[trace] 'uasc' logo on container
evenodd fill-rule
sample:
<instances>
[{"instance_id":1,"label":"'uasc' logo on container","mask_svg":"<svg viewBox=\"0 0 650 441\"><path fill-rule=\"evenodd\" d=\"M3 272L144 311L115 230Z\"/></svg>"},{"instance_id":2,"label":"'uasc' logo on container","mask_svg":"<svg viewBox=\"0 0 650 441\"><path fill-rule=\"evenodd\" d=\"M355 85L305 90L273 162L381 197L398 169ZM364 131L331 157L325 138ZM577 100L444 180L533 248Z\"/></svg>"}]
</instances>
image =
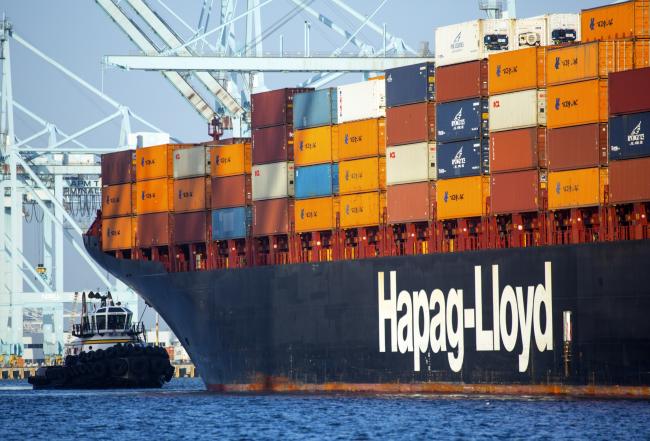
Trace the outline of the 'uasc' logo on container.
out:
<instances>
[{"instance_id":1,"label":"'uasc' logo on container","mask_svg":"<svg viewBox=\"0 0 650 441\"><path fill-rule=\"evenodd\" d=\"M463 156L463 147L461 146L460 148L452 159L451 163L454 169L464 168L466 162L466 158L464 157Z\"/></svg>"},{"instance_id":2,"label":"'uasc' logo on container","mask_svg":"<svg viewBox=\"0 0 650 441\"><path fill-rule=\"evenodd\" d=\"M420 371L423 354L425 367L431 369L430 363L435 354L446 352L449 366L454 373L462 371L467 341L463 340L467 329L475 329L475 350L481 352L499 352L503 349L510 353L518 349L518 372L524 372L528 370L531 351L536 347L539 352L553 351L552 290L552 271L551 262L544 262L544 282L525 286L500 285L499 265L492 265L492 323L484 323L482 279L482 266L474 266L474 308L464 308L464 289L452 288L446 294L440 289L434 289L429 293L424 289L410 291L402 290L398 292L397 271L390 271L386 282L384 272L378 272L378 320L379 352L412 353L414 371ZM388 290L384 285L388 281Z\"/></svg>"},{"instance_id":3,"label":"'uasc' logo on container","mask_svg":"<svg viewBox=\"0 0 650 441\"><path fill-rule=\"evenodd\" d=\"M637 125L627 137L629 145L640 145L644 144L644 139L645 135L641 131L641 127L642 121L640 121Z\"/></svg>"},{"instance_id":4,"label":"'uasc' logo on container","mask_svg":"<svg viewBox=\"0 0 650 441\"><path fill-rule=\"evenodd\" d=\"M463 130L465 126L465 120L462 116L462 106L451 122L451 126L453 130Z\"/></svg>"}]
</instances>

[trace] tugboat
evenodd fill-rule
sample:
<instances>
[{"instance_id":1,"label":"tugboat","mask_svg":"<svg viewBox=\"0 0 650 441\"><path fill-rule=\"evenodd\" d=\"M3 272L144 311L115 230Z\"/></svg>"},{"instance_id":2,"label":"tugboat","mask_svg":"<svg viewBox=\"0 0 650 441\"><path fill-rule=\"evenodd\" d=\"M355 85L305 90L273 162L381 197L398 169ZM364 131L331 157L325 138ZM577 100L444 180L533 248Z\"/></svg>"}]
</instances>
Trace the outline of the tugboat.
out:
<instances>
[{"instance_id":1,"label":"tugboat","mask_svg":"<svg viewBox=\"0 0 650 441\"><path fill-rule=\"evenodd\" d=\"M143 322L132 322L133 314L129 309L113 301L110 292L106 295L90 292L87 298L100 300L100 305L93 304L93 311L89 313L84 292L82 296L81 322L73 325L72 334L74 339L66 346L66 357L63 365L46 366L38 369L35 375L27 379L34 389L91 389L114 388L160 388L166 382L171 380L174 370L170 363L168 354L164 348L146 345L146 337Z\"/></svg>"}]
</instances>

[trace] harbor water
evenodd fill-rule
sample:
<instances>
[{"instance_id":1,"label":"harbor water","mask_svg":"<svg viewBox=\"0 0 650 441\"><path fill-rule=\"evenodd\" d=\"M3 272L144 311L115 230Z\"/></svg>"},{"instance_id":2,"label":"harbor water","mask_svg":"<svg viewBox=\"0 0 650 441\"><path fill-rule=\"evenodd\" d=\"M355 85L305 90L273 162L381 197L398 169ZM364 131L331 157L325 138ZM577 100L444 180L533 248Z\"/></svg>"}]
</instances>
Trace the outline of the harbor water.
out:
<instances>
[{"instance_id":1,"label":"harbor water","mask_svg":"<svg viewBox=\"0 0 650 441\"><path fill-rule=\"evenodd\" d=\"M49 391L33 391L26 381L5 381L0 384L0 422L3 440L68 439L118 439L141 440L182 439L509 439L578 439L650 439L650 404L646 401L624 401L562 399L552 398L403 395L304 395L300 394L246 395L225 395L206 392L200 379L177 379L159 390Z\"/></svg>"}]
</instances>

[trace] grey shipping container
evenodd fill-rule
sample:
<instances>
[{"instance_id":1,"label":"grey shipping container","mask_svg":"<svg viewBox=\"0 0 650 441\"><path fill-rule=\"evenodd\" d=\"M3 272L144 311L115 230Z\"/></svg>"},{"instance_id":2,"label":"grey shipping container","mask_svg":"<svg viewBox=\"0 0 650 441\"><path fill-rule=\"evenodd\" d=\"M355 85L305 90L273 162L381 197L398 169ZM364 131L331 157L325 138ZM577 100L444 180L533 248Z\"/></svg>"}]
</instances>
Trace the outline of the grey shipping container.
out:
<instances>
[{"instance_id":1,"label":"grey shipping container","mask_svg":"<svg viewBox=\"0 0 650 441\"><path fill-rule=\"evenodd\" d=\"M436 104L436 122L437 142L444 143L476 138L488 135L488 101L485 99L468 99L446 103Z\"/></svg>"},{"instance_id":2,"label":"grey shipping container","mask_svg":"<svg viewBox=\"0 0 650 441\"><path fill-rule=\"evenodd\" d=\"M489 143L488 139L472 139L453 143L437 145L437 179L444 179L473 176L489 173Z\"/></svg>"},{"instance_id":3,"label":"grey shipping container","mask_svg":"<svg viewBox=\"0 0 650 441\"><path fill-rule=\"evenodd\" d=\"M302 129L329 125L337 123L337 88L328 88L309 92L301 93L294 95L293 114L293 119L294 129Z\"/></svg>"},{"instance_id":4,"label":"grey shipping container","mask_svg":"<svg viewBox=\"0 0 650 441\"><path fill-rule=\"evenodd\" d=\"M206 157L206 150L205 146L190 147L192 148L174 150L173 155L173 176L175 179L202 176L209 174L209 167L205 167L210 157Z\"/></svg>"},{"instance_id":5,"label":"grey shipping container","mask_svg":"<svg viewBox=\"0 0 650 441\"><path fill-rule=\"evenodd\" d=\"M435 65L431 62L412 65L386 70L385 74L386 82L386 103L387 107L401 106L401 105L433 101L435 98Z\"/></svg>"},{"instance_id":6,"label":"grey shipping container","mask_svg":"<svg viewBox=\"0 0 650 441\"><path fill-rule=\"evenodd\" d=\"M645 139L646 131L650 136L650 112L646 112L613 117L609 119L609 160L616 160L650 156L650 139Z\"/></svg>"}]
</instances>

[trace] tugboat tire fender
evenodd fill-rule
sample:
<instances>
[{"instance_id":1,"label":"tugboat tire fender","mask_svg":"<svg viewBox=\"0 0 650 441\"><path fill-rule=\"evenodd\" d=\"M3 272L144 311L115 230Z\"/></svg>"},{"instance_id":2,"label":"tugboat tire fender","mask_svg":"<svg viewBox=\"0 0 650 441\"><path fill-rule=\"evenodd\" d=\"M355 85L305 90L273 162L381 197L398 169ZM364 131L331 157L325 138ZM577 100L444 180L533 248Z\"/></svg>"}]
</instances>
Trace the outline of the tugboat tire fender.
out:
<instances>
[{"instance_id":1,"label":"tugboat tire fender","mask_svg":"<svg viewBox=\"0 0 650 441\"><path fill-rule=\"evenodd\" d=\"M127 373L129 367L125 359L121 358L112 359L109 365L109 369L112 376L121 376Z\"/></svg>"}]
</instances>

